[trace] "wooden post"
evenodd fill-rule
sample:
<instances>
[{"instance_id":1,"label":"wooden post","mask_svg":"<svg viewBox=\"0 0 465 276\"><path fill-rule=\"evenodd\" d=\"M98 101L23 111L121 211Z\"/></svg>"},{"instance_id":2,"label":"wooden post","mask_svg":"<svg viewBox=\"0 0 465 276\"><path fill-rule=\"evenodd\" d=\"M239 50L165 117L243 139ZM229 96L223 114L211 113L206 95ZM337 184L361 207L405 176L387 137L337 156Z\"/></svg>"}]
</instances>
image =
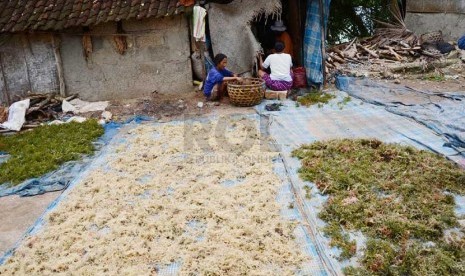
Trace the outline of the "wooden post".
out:
<instances>
[{"instance_id":1,"label":"wooden post","mask_svg":"<svg viewBox=\"0 0 465 276\"><path fill-rule=\"evenodd\" d=\"M0 68L2 76L4 89L3 90L4 95L7 102L7 105L10 106L11 104L11 100L8 89L5 72L4 73L3 59L2 61L1 51L0 54Z\"/></svg>"},{"instance_id":2,"label":"wooden post","mask_svg":"<svg viewBox=\"0 0 465 276\"><path fill-rule=\"evenodd\" d=\"M201 41L198 42L198 47L200 52L200 56L202 65L202 79L205 80L206 78L206 71L205 54L205 43Z\"/></svg>"},{"instance_id":3,"label":"wooden post","mask_svg":"<svg viewBox=\"0 0 465 276\"><path fill-rule=\"evenodd\" d=\"M28 82L29 87L29 91L32 92L32 83L30 77L29 71L29 67L27 61L26 55L26 51L28 51L28 54L32 54L32 50L29 42L28 35L26 34L22 34L21 38L22 38L23 49L22 49L24 64L26 68L26 74Z\"/></svg>"},{"instance_id":4,"label":"wooden post","mask_svg":"<svg viewBox=\"0 0 465 276\"><path fill-rule=\"evenodd\" d=\"M62 97L66 97L66 92L63 68L62 64L62 60L60 50L60 45L61 41L59 37L55 37L57 36L55 34L51 34L52 43L52 47L53 47L56 65L59 84L59 88L60 94Z\"/></svg>"},{"instance_id":5,"label":"wooden post","mask_svg":"<svg viewBox=\"0 0 465 276\"><path fill-rule=\"evenodd\" d=\"M326 54L325 45L326 32L325 23L324 25L325 21L324 15L325 17L325 11L324 0L319 0L320 11L321 31L321 41L322 61L322 66L323 80L323 84L321 88L320 86L320 90L322 90L326 84L326 62L325 58Z\"/></svg>"}]
</instances>

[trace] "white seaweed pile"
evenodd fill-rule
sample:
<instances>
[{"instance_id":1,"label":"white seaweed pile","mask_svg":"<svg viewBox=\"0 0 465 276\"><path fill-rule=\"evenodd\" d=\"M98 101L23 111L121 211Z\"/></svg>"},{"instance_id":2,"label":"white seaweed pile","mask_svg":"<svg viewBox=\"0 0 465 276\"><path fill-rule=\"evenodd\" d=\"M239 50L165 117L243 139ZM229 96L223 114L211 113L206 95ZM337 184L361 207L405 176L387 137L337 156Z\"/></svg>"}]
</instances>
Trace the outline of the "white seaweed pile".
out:
<instances>
[{"instance_id":1,"label":"white seaweed pile","mask_svg":"<svg viewBox=\"0 0 465 276\"><path fill-rule=\"evenodd\" d=\"M44 227L36 234L26 238L13 255L0 269L0 275L27 274L31 275L55 273L86 275L95 274L112 274L137 275L158 274L169 266L179 266L179 275L295 275L306 260L293 235L297 222L284 219L280 214L280 207L275 199L282 182L273 171L272 159L277 155L264 147L254 121L242 118L223 121L219 124L217 120L187 125L142 125L125 132L119 139L127 139L127 143L111 146L112 156L104 166L91 172L47 217Z\"/></svg>"}]
</instances>

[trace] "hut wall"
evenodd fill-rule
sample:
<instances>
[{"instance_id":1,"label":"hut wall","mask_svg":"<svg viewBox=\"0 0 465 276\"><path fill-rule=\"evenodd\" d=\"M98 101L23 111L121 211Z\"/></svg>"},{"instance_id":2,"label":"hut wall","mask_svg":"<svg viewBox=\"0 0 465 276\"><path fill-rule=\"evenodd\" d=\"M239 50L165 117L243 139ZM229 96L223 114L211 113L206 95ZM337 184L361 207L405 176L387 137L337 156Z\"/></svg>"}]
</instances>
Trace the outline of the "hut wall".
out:
<instances>
[{"instance_id":1,"label":"hut wall","mask_svg":"<svg viewBox=\"0 0 465 276\"><path fill-rule=\"evenodd\" d=\"M463 28L465 25L465 0L445 0L441 1L433 0L407 0L407 8L406 23L409 28L419 34L440 30L442 31L446 40L455 40L465 34L465 30Z\"/></svg>"},{"instance_id":2,"label":"hut wall","mask_svg":"<svg viewBox=\"0 0 465 276\"><path fill-rule=\"evenodd\" d=\"M78 93L83 100L104 100L133 98L147 96L156 91L163 93L178 93L192 90L192 72L190 58L190 52L188 28L186 16L177 16L170 18L125 21L122 23L124 31L128 34L127 39L128 49L124 55L119 54L116 50L113 36L101 36L97 34L114 34L118 30L115 21L93 27L90 31L92 39L92 52L86 61L83 55L82 37L71 34L63 34L61 48L66 88L68 94Z\"/></svg>"},{"instance_id":3,"label":"hut wall","mask_svg":"<svg viewBox=\"0 0 465 276\"><path fill-rule=\"evenodd\" d=\"M59 87L55 59L50 34L13 34L15 35L6 34L1 36L0 41L0 104L6 104L7 100L6 93L8 93L11 100L14 100L30 91L34 93L59 93Z\"/></svg>"}]
</instances>

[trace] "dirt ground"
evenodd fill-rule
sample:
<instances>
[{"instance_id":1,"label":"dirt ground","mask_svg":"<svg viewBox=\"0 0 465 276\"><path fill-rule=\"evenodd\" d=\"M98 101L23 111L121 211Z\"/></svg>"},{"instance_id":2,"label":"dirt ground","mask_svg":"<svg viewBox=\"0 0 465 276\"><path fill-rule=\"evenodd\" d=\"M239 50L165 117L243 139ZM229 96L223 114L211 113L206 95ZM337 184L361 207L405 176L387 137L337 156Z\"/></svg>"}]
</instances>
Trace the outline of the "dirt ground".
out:
<instances>
[{"instance_id":1,"label":"dirt ground","mask_svg":"<svg viewBox=\"0 0 465 276\"><path fill-rule=\"evenodd\" d=\"M230 104L228 97L224 97L219 103L213 102L206 102L202 92L196 91L180 94L166 94L156 93L149 97L120 101L112 101L107 110L111 112L114 116L114 120L119 121L124 121L129 118L136 116L145 116L152 117L158 121L163 122L213 115L244 114L248 114L256 112L252 107L235 107ZM197 106L201 103L202 107Z\"/></svg>"},{"instance_id":2,"label":"dirt ground","mask_svg":"<svg viewBox=\"0 0 465 276\"><path fill-rule=\"evenodd\" d=\"M206 102L202 93L198 91L192 91L192 92L180 94L166 94L156 93L149 97L120 101L111 101L110 106L106 109L112 113L115 121L124 121L135 116L147 116L153 118L158 121L163 122L213 115L244 114L250 114L256 112L252 107L236 107L231 105L228 97L224 97L220 103L210 102ZM432 74L424 74L423 77L418 75L400 74L396 75L395 78L378 78L377 80L381 82L387 82L405 86L417 90L435 92L452 92L465 91L465 71L454 69L446 74L443 79L424 79ZM336 89L334 85L327 85L328 90ZM198 107L199 102L203 102L203 108Z\"/></svg>"},{"instance_id":3,"label":"dirt ground","mask_svg":"<svg viewBox=\"0 0 465 276\"><path fill-rule=\"evenodd\" d=\"M0 229L0 257L15 244L42 214L50 204L52 202L62 193L60 192L53 192L38 196L30 197L22 197L16 196L0 197L0 216L1 220Z\"/></svg>"}]
</instances>

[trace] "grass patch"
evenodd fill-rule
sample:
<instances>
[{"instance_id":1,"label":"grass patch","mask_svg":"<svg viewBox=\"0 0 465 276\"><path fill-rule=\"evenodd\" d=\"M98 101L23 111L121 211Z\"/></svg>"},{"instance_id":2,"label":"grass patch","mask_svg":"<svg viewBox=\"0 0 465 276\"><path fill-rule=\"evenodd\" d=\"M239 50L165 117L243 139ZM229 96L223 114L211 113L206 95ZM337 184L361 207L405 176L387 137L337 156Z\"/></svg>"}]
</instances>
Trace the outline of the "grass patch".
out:
<instances>
[{"instance_id":1,"label":"grass patch","mask_svg":"<svg viewBox=\"0 0 465 276\"><path fill-rule=\"evenodd\" d=\"M339 247L342 251L340 258L345 259L352 257L356 252L355 242L351 241L347 232L361 231L368 239L363 257L360 261L362 267L349 267L344 272L349 275L465 275L465 235L460 235L452 239L444 237L444 231L458 226L463 234L465 229L460 228L454 211L455 205L454 198L450 193L465 195L465 171L442 157L425 151L420 151L413 148L383 143L377 140L350 140L346 139L312 143L294 151L293 155L301 159L302 165L300 176L305 180L314 182L322 193L330 196L319 216L328 223L324 231L331 239L333 245Z\"/></svg>"},{"instance_id":2,"label":"grass patch","mask_svg":"<svg viewBox=\"0 0 465 276\"><path fill-rule=\"evenodd\" d=\"M72 123L59 125L43 126L37 128L32 131L22 133L10 136L0 136L0 151L5 151L11 155L7 162L0 164L0 184L9 182L13 185L17 184L27 179L37 177L56 169L65 162L78 159L84 154L91 154L94 150L94 146L92 142L104 133L103 129L94 119L83 123Z\"/></svg>"},{"instance_id":3,"label":"grass patch","mask_svg":"<svg viewBox=\"0 0 465 276\"><path fill-rule=\"evenodd\" d=\"M335 98L336 96L333 95L328 93L316 92L311 92L299 98L298 97L298 101L301 105L308 106L306 107L317 104L319 108L323 106L323 105L328 103L330 100Z\"/></svg>"}]
</instances>

